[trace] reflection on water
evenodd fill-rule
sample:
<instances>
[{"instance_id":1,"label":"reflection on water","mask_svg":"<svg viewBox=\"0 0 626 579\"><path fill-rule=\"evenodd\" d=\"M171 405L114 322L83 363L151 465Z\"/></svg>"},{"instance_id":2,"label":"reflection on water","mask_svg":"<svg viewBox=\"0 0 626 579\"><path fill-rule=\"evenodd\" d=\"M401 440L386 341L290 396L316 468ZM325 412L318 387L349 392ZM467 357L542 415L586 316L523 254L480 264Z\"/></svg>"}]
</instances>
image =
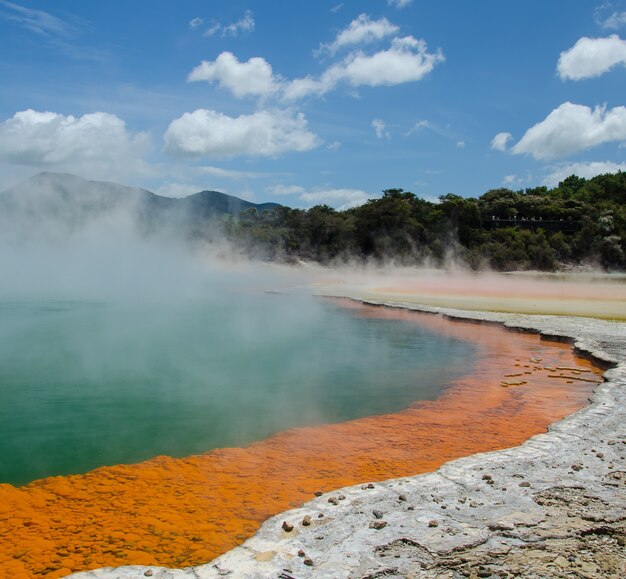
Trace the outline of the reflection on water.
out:
<instances>
[{"instance_id":1,"label":"reflection on water","mask_svg":"<svg viewBox=\"0 0 626 579\"><path fill-rule=\"evenodd\" d=\"M356 316L343 308L303 296L254 295L249 293L202 300L142 304L75 302L0 302L0 470L0 482L20 484L49 475L84 472L101 465L136 462L161 454L184 456L219 447L241 445L294 426L334 422L399 410L418 400L435 398L444 385L471 368L474 346L410 323Z\"/></svg>"}]
</instances>

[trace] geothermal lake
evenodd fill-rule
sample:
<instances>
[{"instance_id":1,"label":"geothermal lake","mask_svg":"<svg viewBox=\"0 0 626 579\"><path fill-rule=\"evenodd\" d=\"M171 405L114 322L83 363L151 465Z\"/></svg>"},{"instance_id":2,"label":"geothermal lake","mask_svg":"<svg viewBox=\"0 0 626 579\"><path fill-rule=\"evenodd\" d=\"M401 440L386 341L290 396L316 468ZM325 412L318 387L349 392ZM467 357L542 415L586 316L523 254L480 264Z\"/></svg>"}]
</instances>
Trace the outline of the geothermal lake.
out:
<instances>
[{"instance_id":1,"label":"geothermal lake","mask_svg":"<svg viewBox=\"0 0 626 579\"><path fill-rule=\"evenodd\" d=\"M20 485L42 477L85 472L99 466L142 461L157 455L185 456L227 446L240 446L292 427L335 422L401 410L416 401L436 398L446 384L471 370L476 348L466 341L444 336L411 322L364 317L339 304L302 295L276 295L244 291L236 294L224 293L206 299L82 301L2 301L0 309L0 482Z\"/></svg>"}]
</instances>

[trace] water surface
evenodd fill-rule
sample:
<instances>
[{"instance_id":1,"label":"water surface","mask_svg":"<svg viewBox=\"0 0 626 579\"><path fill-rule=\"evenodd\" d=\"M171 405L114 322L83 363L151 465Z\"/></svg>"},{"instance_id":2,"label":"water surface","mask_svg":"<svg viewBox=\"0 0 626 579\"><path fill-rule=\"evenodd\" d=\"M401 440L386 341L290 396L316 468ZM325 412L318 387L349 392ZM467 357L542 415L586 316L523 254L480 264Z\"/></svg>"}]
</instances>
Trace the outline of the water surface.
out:
<instances>
[{"instance_id":1,"label":"water surface","mask_svg":"<svg viewBox=\"0 0 626 579\"><path fill-rule=\"evenodd\" d=\"M335 422L401 410L417 400L434 399L445 385L471 368L475 350L471 344L404 321L364 318L334 303L296 295L276 295L242 292L205 299L150 302L1 302L0 311L0 481L18 485L46 476L85 472L101 465L137 462L158 455L185 456L225 446L239 446L295 426Z\"/></svg>"}]
</instances>

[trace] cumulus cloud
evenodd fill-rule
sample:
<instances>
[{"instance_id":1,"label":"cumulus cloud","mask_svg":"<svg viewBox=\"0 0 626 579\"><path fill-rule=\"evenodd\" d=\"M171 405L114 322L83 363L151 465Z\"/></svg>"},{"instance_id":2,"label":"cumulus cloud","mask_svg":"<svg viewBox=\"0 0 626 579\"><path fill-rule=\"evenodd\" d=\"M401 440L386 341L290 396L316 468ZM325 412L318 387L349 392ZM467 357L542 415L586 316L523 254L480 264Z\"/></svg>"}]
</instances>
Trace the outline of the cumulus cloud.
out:
<instances>
[{"instance_id":1,"label":"cumulus cloud","mask_svg":"<svg viewBox=\"0 0 626 579\"><path fill-rule=\"evenodd\" d=\"M413 0L387 0L387 4L396 8L400 9L404 8L408 6L412 3Z\"/></svg>"},{"instance_id":2,"label":"cumulus cloud","mask_svg":"<svg viewBox=\"0 0 626 579\"><path fill-rule=\"evenodd\" d=\"M589 178L602 174L611 173L616 173L620 171L626 172L626 163L616 163L608 161L602 162L583 162L561 165L553 169L551 173L545 178L543 182L546 186L553 187L571 175L576 175L580 177Z\"/></svg>"},{"instance_id":3,"label":"cumulus cloud","mask_svg":"<svg viewBox=\"0 0 626 579\"><path fill-rule=\"evenodd\" d=\"M280 78L274 76L271 65L264 59L260 57L254 57L245 62L240 62L231 52L222 52L215 61L204 61L193 69L188 76L188 82L205 81L211 83L216 82L223 88L229 89L235 97L240 98L251 96L267 97L277 92L281 84Z\"/></svg>"},{"instance_id":4,"label":"cumulus cloud","mask_svg":"<svg viewBox=\"0 0 626 579\"><path fill-rule=\"evenodd\" d=\"M513 137L511 133L505 132L501 132L494 136L491 142L491 148L494 150L503 151L507 150L508 143Z\"/></svg>"},{"instance_id":5,"label":"cumulus cloud","mask_svg":"<svg viewBox=\"0 0 626 579\"><path fill-rule=\"evenodd\" d=\"M344 47L370 43L383 39L394 34L399 30L398 26L393 24L383 17L378 20L371 20L367 14L361 14L356 18L346 28L339 32L334 41L328 44L321 44L317 52L320 53L326 52L333 54Z\"/></svg>"},{"instance_id":6,"label":"cumulus cloud","mask_svg":"<svg viewBox=\"0 0 626 579\"><path fill-rule=\"evenodd\" d=\"M557 71L560 78L564 80L581 80L600 76L619 64L626 65L626 42L614 34L606 38L593 38L583 37L579 39L573 47L561 53L557 66Z\"/></svg>"},{"instance_id":7,"label":"cumulus cloud","mask_svg":"<svg viewBox=\"0 0 626 579\"><path fill-rule=\"evenodd\" d=\"M354 189L329 189L303 193L299 199L312 206L314 205L327 204L335 207L339 210L343 210L359 206L367 202L371 195L362 190Z\"/></svg>"},{"instance_id":8,"label":"cumulus cloud","mask_svg":"<svg viewBox=\"0 0 626 579\"><path fill-rule=\"evenodd\" d=\"M198 109L193 112L185 114L171 122L164 136L166 150L172 154L186 156L232 157L239 155L273 157L283 153L294 151L306 151L317 147L320 143L319 137L308 130L306 119L302 113L280 110L266 110L236 117L230 117L214 110Z\"/></svg>"},{"instance_id":9,"label":"cumulus cloud","mask_svg":"<svg viewBox=\"0 0 626 579\"><path fill-rule=\"evenodd\" d=\"M374 119L371 124L375 131L376 135L379 140L384 138L389 139L391 134L386 130L386 125L384 121L380 119Z\"/></svg>"},{"instance_id":10,"label":"cumulus cloud","mask_svg":"<svg viewBox=\"0 0 626 579\"><path fill-rule=\"evenodd\" d=\"M605 106L593 108L566 102L553 111L542 121L531 127L511 150L516 154L530 153L535 159L552 159L566 156L595 146L606 142L626 140L626 107L622 106L607 110Z\"/></svg>"},{"instance_id":11,"label":"cumulus cloud","mask_svg":"<svg viewBox=\"0 0 626 579\"><path fill-rule=\"evenodd\" d=\"M123 120L112 114L101 112L86 114L80 117L66 116L53 112L42 112L29 109L17 113L0 124L0 160L3 165L27 167L31 170L49 170L88 173L91 178L114 178L119 179L146 172L148 166L141 160L150 147L150 136L146 133L129 131Z\"/></svg>"},{"instance_id":12,"label":"cumulus cloud","mask_svg":"<svg viewBox=\"0 0 626 579\"><path fill-rule=\"evenodd\" d=\"M340 62L331 66L318 78L309 76L291 81L285 86L284 95L285 100L295 100L313 95L321 96L336 88L342 82L354 87L367 86L391 86L420 80L433 70L435 66L445 60L441 51L429 53L425 42L410 36L401 38L394 38L390 48L368 55L359 50L351 53Z\"/></svg>"},{"instance_id":13,"label":"cumulus cloud","mask_svg":"<svg viewBox=\"0 0 626 579\"><path fill-rule=\"evenodd\" d=\"M238 36L241 32L245 33L252 32L255 27L255 22L253 17L253 13L249 10L247 10L244 15L241 19L233 23L223 27L222 36Z\"/></svg>"}]
</instances>

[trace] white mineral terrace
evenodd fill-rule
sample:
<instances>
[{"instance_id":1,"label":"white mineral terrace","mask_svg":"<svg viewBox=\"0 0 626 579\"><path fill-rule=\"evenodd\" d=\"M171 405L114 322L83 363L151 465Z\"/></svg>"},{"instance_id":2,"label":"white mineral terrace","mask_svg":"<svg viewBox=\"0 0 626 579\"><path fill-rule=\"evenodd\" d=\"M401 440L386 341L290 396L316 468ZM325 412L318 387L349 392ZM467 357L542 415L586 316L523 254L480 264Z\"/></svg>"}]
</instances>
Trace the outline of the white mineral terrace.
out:
<instances>
[{"instance_id":1,"label":"white mineral terrace","mask_svg":"<svg viewBox=\"0 0 626 579\"><path fill-rule=\"evenodd\" d=\"M72 575L78 579L164 578L272 577L276 578L475 577L565 577L626 577L626 403L626 324L589 318L473 312L390 302L369 302L486 321L573 339L575 347L615 366L605 372L606 381L596 389L589 406L551 426L547 433L535 436L516 448L470 456L446 464L433 473L340 489L267 520L256 535L237 548L204 565L180 570L136 566L103 569ZM311 524L302 524L308 515Z\"/></svg>"}]
</instances>

